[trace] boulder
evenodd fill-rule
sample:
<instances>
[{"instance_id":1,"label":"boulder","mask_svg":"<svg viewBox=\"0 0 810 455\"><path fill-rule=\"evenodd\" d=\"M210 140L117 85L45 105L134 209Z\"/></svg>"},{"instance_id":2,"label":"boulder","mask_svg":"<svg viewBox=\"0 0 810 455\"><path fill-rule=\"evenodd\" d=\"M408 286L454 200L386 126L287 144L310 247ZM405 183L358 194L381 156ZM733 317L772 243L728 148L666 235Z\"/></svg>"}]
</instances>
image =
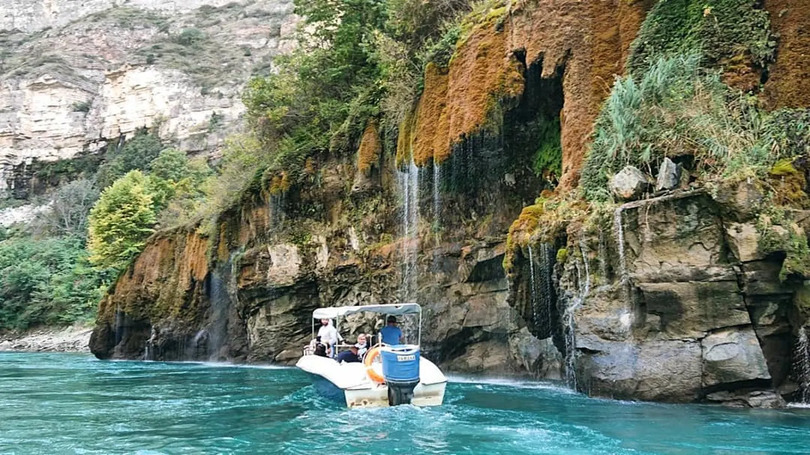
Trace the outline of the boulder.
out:
<instances>
[{"instance_id":1,"label":"boulder","mask_svg":"<svg viewBox=\"0 0 810 455\"><path fill-rule=\"evenodd\" d=\"M758 214L764 202L764 196L763 191L757 183L751 179L747 179L742 181L735 185L721 185L713 196L720 205L723 217L740 222L750 221Z\"/></svg>"},{"instance_id":2,"label":"boulder","mask_svg":"<svg viewBox=\"0 0 810 455\"><path fill-rule=\"evenodd\" d=\"M590 395L623 399L633 399L680 402L689 402L698 399L700 393L701 371L701 351L698 342L672 341L621 342L599 342L603 351L584 350L578 358L578 383L584 385Z\"/></svg>"},{"instance_id":3,"label":"boulder","mask_svg":"<svg viewBox=\"0 0 810 455\"><path fill-rule=\"evenodd\" d=\"M761 347L753 329L749 327L740 328L736 327L719 331L707 336L701 342L703 362L703 386L707 387L727 383L754 380L767 380L771 379Z\"/></svg>"},{"instance_id":4,"label":"boulder","mask_svg":"<svg viewBox=\"0 0 810 455\"><path fill-rule=\"evenodd\" d=\"M738 407L777 409L783 408L787 405L784 400L779 394L774 391L720 391L706 395L706 401L722 404L727 406Z\"/></svg>"},{"instance_id":5,"label":"boulder","mask_svg":"<svg viewBox=\"0 0 810 455\"><path fill-rule=\"evenodd\" d=\"M518 331L509 334L509 342L510 354L517 364L522 366L526 370L541 378L545 379L558 380L562 379L561 374L561 366L564 360L550 338L539 340L530 333L526 327L523 327Z\"/></svg>"},{"instance_id":6,"label":"boulder","mask_svg":"<svg viewBox=\"0 0 810 455\"><path fill-rule=\"evenodd\" d=\"M646 175L641 171L635 167L631 166L627 166L613 177L610 182L610 191L618 198L626 201L639 199L649 187L649 182Z\"/></svg>"},{"instance_id":7,"label":"boulder","mask_svg":"<svg viewBox=\"0 0 810 455\"><path fill-rule=\"evenodd\" d=\"M671 190L679 186L680 182L681 167L668 158L664 158L660 166L655 187L656 191Z\"/></svg>"}]
</instances>

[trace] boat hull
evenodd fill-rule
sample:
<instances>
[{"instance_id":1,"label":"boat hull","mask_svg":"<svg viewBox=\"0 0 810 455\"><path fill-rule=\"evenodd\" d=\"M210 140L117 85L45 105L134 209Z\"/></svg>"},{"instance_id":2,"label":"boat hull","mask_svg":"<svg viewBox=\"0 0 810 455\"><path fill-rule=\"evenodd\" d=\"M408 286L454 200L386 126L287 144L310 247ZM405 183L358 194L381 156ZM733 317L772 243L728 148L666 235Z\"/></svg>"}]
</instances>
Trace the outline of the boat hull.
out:
<instances>
[{"instance_id":1,"label":"boat hull","mask_svg":"<svg viewBox=\"0 0 810 455\"><path fill-rule=\"evenodd\" d=\"M363 364L357 363L339 363L327 358L307 355L301 358L297 363L297 367L313 375L316 390L321 394L333 399L345 401L347 408L362 408L389 407L388 388L386 384L378 384L370 380L367 375ZM421 358L420 363L420 381L414 389L411 404L417 406L438 406L442 404L446 387L446 378L436 366L428 360Z\"/></svg>"},{"instance_id":2,"label":"boat hull","mask_svg":"<svg viewBox=\"0 0 810 455\"><path fill-rule=\"evenodd\" d=\"M362 408L385 407L389 407L388 391L388 387L384 384L374 388L355 390L344 390L346 406L350 408ZM415 387L411 404L419 407L438 406L442 405L446 386L446 382L428 385L419 384Z\"/></svg>"}]
</instances>

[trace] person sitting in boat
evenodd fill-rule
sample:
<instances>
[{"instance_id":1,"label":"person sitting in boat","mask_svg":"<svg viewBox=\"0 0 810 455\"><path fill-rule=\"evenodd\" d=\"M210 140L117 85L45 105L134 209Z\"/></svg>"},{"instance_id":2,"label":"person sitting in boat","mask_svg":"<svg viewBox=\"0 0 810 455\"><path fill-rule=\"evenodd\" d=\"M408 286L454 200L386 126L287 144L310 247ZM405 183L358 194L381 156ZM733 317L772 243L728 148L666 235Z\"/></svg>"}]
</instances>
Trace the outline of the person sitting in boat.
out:
<instances>
[{"instance_id":1,"label":"person sitting in boat","mask_svg":"<svg viewBox=\"0 0 810 455\"><path fill-rule=\"evenodd\" d=\"M363 359L370 346L369 345L368 338L366 334L359 334L357 340L358 352L358 356Z\"/></svg>"},{"instance_id":2,"label":"person sitting in boat","mask_svg":"<svg viewBox=\"0 0 810 455\"><path fill-rule=\"evenodd\" d=\"M339 363L347 362L345 363L358 363L362 361L358 353L361 345L359 343L349 347L349 350L344 351L340 353L337 357L336 361Z\"/></svg>"},{"instance_id":3,"label":"person sitting in boat","mask_svg":"<svg viewBox=\"0 0 810 455\"><path fill-rule=\"evenodd\" d=\"M330 357L334 357L335 347L340 339L342 339L329 319L321 319L321 326L316 337L320 338L321 342L326 345Z\"/></svg>"},{"instance_id":4,"label":"person sitting in boat","mask_svg":"<svg viewBox=\"0 0 810 455\"><path fill-rule=\"evenodd\" d=\"M397 325L397 321L395 316L389 315L387 318L387 325L380 330L382 338L382 343L389 345L397 345L402 343L404 339L401 329Z\"/></svg>"}]
</instances>

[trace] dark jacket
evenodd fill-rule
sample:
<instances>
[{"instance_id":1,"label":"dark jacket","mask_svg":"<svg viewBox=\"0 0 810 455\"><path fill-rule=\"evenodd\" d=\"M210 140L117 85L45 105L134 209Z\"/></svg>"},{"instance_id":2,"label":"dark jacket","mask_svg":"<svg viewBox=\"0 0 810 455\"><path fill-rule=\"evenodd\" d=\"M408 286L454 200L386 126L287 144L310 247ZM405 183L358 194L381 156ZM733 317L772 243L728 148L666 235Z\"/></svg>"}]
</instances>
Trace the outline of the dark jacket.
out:
<instances>
[{"instance_id":1,"label":"dark jacket","mask_svg":"<svg viewBox=\"0 0 810 455\"><path fill-rule=\"evenodd\" d=\"M359 357L355 353L350 350L347 350L340 353L339 354L336 360L338 362L357 363L361 361Z\"/></svg>"}]
</instances>

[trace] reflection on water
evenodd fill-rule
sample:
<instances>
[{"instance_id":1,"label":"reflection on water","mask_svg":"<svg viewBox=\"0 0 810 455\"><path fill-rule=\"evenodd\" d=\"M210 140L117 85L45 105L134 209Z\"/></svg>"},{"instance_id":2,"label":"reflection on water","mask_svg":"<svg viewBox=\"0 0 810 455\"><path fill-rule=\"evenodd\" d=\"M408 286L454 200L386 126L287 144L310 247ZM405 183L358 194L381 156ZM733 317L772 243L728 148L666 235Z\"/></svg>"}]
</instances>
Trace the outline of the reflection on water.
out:
<instances>
[{"instance_id":1,"label":"reflection on water","mask_svg":"<svg viewBox=\"0 0 810 455\"><path fill-rule=\"evenodd\" d=\"M295 369L246 367L193 363L102 362L83 355L0 353L0 453L288 453L292 454L341 453L610 454L649 454L806 453L810 436L810 409L770 410L738 410L715 407L632 403L590 399L548 383L452 377L444 407L422 409L409 406L371 410L350 410L316 395L307 375Z\"/></svg>"}]
</instances>

